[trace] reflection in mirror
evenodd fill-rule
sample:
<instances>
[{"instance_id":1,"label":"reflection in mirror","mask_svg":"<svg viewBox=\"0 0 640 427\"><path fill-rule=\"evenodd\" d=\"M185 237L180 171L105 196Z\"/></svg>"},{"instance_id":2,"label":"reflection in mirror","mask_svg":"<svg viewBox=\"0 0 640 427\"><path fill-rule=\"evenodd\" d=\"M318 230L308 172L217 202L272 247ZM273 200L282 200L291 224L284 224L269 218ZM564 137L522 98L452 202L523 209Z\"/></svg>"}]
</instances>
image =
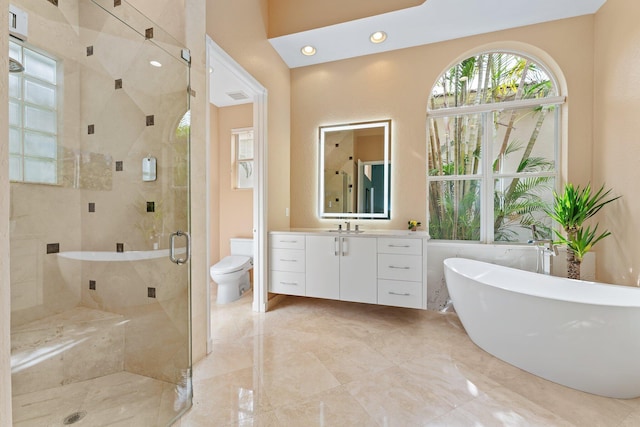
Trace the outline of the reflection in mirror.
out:
<instances>
[{"instance_id":1,"label":"reflection in mirror","mask_svg":"<svg viewBox=\"0 0 640 427\"><path fill-rule=\"evenodd\" d=\"M320 127L319 155L321 176L319 178L319 214L321 218L390 219L390 120Z\"/></svg>"}]
</instances>

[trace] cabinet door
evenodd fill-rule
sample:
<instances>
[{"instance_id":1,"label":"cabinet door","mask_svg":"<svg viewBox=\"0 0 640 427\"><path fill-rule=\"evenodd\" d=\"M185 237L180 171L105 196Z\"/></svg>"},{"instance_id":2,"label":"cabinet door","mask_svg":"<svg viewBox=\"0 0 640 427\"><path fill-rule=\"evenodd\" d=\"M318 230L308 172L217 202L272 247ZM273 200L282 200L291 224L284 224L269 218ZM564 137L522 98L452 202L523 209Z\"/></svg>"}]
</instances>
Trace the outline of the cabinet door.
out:
<instances>
[{"instance_id":1,"label":"cabinet door","mask_svg":"<svg viewBox=\"0 0 640 427\"><path fill-rule=\"evenodd\" d=\"M306 238L306 296L330 299L339 299L340 295L339 258L339 237L335 236L308 236Z\"/></svg>"},{"instance_id":2,"label":"cabinet door","mask_svg":"<svg viewBox=\"0 0 640 427\"><path fill-rule=\"evenodd\" d=\"M377 303L377 239L373 238L355 237L340 237L340 300L369 303Z\"/></svg>"}]
</instances>

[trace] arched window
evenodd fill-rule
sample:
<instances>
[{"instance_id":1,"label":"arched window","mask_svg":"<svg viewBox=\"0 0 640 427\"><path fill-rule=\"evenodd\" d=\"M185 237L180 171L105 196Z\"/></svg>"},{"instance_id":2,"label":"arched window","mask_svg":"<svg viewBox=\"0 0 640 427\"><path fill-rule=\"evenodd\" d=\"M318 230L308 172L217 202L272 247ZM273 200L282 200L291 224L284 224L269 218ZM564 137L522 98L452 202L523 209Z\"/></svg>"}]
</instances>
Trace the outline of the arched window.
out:
<instances>
[{"instance_id":1,"label":"arched window","mask_svg":"<svg viewBox=\"0 0 640 427\"><path fill-rule=\"evenodd\" d=\"M490 242L525 242L531 238L531 225L536 225L539 232L538 237L550 237L550 223L543 209L552 199L552 194L558 175L560 105L564 102L553 77L542 64L520 54L492 51L472 56L453 66L440 76L433 88L429 101L427 114L428 128L428 190L429 231L432 239Z\"/></svg>"}]
</instances>

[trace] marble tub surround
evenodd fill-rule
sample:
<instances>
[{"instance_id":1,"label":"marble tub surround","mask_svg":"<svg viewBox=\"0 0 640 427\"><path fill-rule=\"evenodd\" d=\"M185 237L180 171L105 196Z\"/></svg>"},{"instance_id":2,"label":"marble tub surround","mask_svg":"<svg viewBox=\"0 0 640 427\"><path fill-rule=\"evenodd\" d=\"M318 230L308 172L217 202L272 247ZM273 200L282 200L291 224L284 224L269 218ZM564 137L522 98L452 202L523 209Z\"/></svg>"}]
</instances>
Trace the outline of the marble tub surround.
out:
<instances>
[{"instance_id":1,"label":"marble tub surround","mask_svg":"<svg viewBox=\"0 0 640 427\"><path fill-rule=\"evenodd\" d=\"M640 418L640 399L628 400L610 399L573 390L531 375L488 354L471 342L454 313L441 314L434 312L302 297L286 296L281 303L267 313L251 312L251 296L245 296L240 300L212 311L213 352L194 367L194 407L175 425L180 427L227 426L404 426L415 425L438 426L636 426ZM304 369L294 368L303 363Z\"/></svg>"},{"instance_id":2,"label":"marble tub surround","mask_svg":"<svg viewBox=\"0 0 640 427\"><path fill-rule=\"evenodd\" d=\"M536 272L536 250L532 245L522 244L518 245L508 244L487 244L438 241L430 240L427 245L428 257L427 263L428 289L427 305L429 310L440 310L446 306L449 296L445 281L443 261L448 258L457 257L478 260L528 271ZM582 266L582 273L585 280L595 280L595 252L588 252L584 259ZM562 247L558 256L552 258L553 266L553 275L566 277L566 248Z\"/></svg>"}]
</instances>

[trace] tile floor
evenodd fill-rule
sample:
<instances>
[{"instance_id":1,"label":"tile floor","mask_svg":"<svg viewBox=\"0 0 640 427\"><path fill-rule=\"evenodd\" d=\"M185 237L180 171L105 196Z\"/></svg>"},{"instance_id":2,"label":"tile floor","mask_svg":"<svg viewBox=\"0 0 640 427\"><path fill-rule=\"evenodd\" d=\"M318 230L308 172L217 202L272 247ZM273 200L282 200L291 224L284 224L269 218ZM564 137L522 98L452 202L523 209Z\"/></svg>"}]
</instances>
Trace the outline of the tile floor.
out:
<instances>
[{"instance_id":1,"label":"tile floor","mask_svg":"<svg viewBox=\"0 0 640 427\"><path fill-rule=\"evenodd\" d=\"M415 310L288 296L267 314L251 312L249 294L238 301L224 306L214 306L212 317L214 348L212 353L194 366L194 407L175 425L182 427L235 426L565 426L640 426L640 399L624 400L604 398L573 390L530 375L491 356L477 347L469 340L456 315Z\"/></svg>"}]
</instances>

